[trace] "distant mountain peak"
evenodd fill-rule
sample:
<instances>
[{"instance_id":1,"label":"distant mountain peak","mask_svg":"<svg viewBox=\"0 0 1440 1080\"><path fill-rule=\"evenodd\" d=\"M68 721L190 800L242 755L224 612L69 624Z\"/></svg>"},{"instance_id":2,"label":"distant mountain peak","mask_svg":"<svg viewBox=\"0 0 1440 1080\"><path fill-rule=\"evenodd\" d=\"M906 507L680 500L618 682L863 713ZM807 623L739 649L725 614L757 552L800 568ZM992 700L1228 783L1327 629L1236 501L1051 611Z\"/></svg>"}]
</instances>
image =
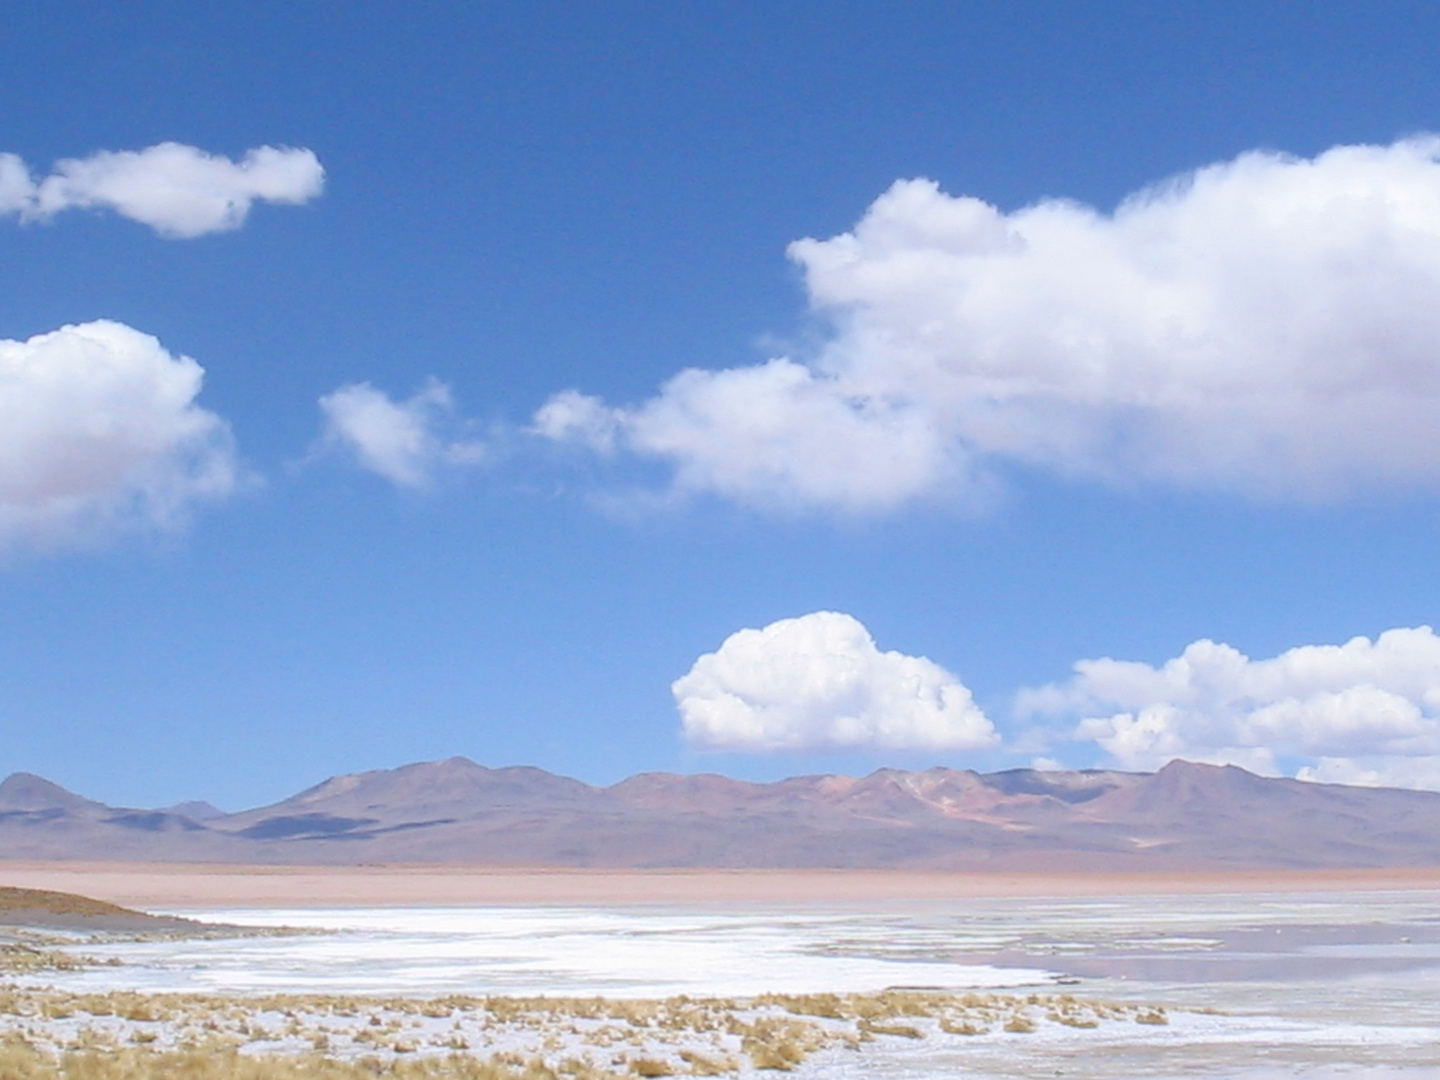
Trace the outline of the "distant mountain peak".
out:
<instances>
[{"instance_id":1,"label":"distant mountain peak","mask_svg":"<svg viewBox=\"0 0 1440 1080\"><path fill-rule=\"evenodd\" d=\"M1178 758L1173 758L1153 774L1159 776L1182 775L1188 774L1197 775L1218 775L1228 771L1234 773L1249 772L1232 764L1221 765Z\"/></svg>"},{"instance_id":2,"label":"distant mountain peak","mask_svg":"<svg viewBox=\"0 0 1440 1080\"><path fill-rule=\"evenodd\" d=\"M380 770L363 775L374 775L379 772L399 772L404 771L436 774L441 775L462 775L477 774L482 775L497 771L477 763L464 755L456 755L445 759L413 763L390 770Z\"/></svg>"},{"instance_id":3,"label":"distant mountain peak","mask_svg":"<svg viewBox=\"0 0 1440 1080\"><path fill-rule=\"evenodd\" d=\"M63 810L74 810L97 807L101 805L74 793L40 776L26 772L15 772L0 782L0 809L20 811Z\"/></svg>"},{"instance_id":4,"label":"distant mountain peak","mask_svg":"<svg viewBox=\"0 0 1440 1080\"><path fill-rule=\"evenodd\" d=\"M1191 787L1205 787L1235 790L1259 790L1278 781L1287 784L1296 782L1284 778L1262 777L1239 766L1231 764L1222 765L1191 761L1178 758L1172 760L1158 770L1147 781L1156 787L1183 785Z\"/></svg>"},{"instance_id":5,"label":"distant mountain peak","mask_svg":"<svg viewBox=\"0 0 1440 1080\"><path fill-rule=\"evenodd\" d=\"M159 809L159 813L179 816L198 822L203 822L226 816L226 812L203 800L192 800Z\"/></svg>"}]
</instances>

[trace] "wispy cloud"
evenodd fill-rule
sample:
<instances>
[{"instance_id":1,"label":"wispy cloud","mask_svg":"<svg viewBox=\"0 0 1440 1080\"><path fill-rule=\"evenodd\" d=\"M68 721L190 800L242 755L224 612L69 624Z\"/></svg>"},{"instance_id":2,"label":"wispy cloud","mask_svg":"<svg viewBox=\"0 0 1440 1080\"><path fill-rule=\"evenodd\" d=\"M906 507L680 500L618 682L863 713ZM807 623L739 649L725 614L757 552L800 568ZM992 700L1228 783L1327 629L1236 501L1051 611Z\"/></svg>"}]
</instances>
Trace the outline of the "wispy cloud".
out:
<instances>
[{"instance_id":1,"label":"wispy cloud","mask_svg":"<svg viewBox=\"0 0 1440 1080\"><path fill-rule=\"evenodd\" d=\"M1376 486L1433 488L1440 484L1440 304L1440 139L1425 136L1385 146L1340 146L1309 160L1259 150L1140 191L1109 214L1070 201L1048 200L1008 213L975 198L948 195L929 180L902 180L877 199L850 233L791 244L814 310L831 325L830 339L816 356L724 370L683 370L641 404L618 407L571 389L551 399L535 417L534 430L548 438L669 463L676 487L768 506L884 510L923 496L972 501L1007 463L1123 486L1157 484L1283 499L1334 499Z\"/></svg>"},{"instance_id":2,"label":"wispy cloud","mask_svg":"<svg viewBox=\"0 0 1440 1080\"><path fill-rule=\"evenodd\" d=\"M485 446L478 440L453 437L452 429L465 426L457 420L449 387L432 379L405 401L396 401L368 383L347 384L318 400L325 419L325 443L346 449L360 466L402 488L421 489L428 487L441 467L479 464L485 457Z\"/></svg>"},{"instance_id":3,"label":"wispy cloud","mask_svg":"<svg viewBox=\"0 0 1440 1080\"><path fill-rule=\"evenodd\" d=\"M244 222L254 202L302 204L322 193L325 172L312 150L265 146L250 150L238 161L175 142L164 142L139 151L101 151L84 158L59 160L50 174L36 181L24 161L14 154L0 154L0 214L13 214L26 221L45 221L68 209L106 209L148 226L163 236L181 239L236 229Z\"/></svg>"}]
</instances>

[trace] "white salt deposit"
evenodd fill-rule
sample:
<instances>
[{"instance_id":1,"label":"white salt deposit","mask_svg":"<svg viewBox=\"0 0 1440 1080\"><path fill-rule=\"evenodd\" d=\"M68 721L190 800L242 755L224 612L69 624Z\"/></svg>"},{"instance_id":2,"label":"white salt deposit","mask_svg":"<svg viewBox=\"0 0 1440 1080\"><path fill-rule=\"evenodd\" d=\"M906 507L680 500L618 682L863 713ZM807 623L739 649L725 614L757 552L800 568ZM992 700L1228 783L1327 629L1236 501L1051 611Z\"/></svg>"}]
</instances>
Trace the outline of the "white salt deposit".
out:
<instances>
[{"instance_id":1,"label":"white salt deposit","mask_svg":"<svg viewBox=\"0 0 1440 1080\"><path fill-rule=\"evenodd\" d=\"M868 992L900 985L961 989L1051 986L1055 977L1039 967L1002 968L981 963L928 962L919 956L871 956L851 948L856 933L874 933L868 915L773 912L725 913L653 908L394 908L333 910L205 911L205 919L251 926L317 927L328 934L193 941L157 941L89 949L95 955L121 959L123 967L92 968L63 983L85 989L141 988L154 991L284 992L431 995L450 993L654 998L680 995L732 996L779 992Z\"/></svg>"},{"instance_id":2,"label":"white salt deposit","mask_svg":"<svg viewBox=\"0 0 1440 1080\"><path fill-rule=\"evenodd\" d=\"M986 900L837 907L635 907L444 908L203 912L205 918L257 926L308 926L326 931L316 935L141 943L86 948L86 953L118 957L124 965L45 976L61 988L437 995L445 993L623 997L744 996L766 992L863 991L905 987L1063 991L1083 998L1167 1005L1169 1024L1106 1023L1089 1030L1048 1023L1027 1034L946 1035L931 1029L923 1039L880 1038L855 1050L838 1048L818 1053L794 1074L819 1080L1058 1077L1076 1080L1188 1076L1265 1080L1415 1080L1440 1073L1440 893L1399 892L1294 896L1247 895L1089 900Z\"/></svg>"}]
</instances>

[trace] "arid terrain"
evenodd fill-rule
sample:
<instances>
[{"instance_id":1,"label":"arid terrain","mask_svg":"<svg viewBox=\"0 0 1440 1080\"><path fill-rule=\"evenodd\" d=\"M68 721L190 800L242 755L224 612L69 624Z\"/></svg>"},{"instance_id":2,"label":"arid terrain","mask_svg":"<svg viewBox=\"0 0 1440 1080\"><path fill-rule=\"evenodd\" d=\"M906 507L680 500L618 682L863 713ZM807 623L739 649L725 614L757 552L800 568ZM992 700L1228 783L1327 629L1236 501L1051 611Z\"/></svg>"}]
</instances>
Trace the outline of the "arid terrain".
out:
<instances>
[{"instance_id":1,"label":"arid terrain","mask_svg":"<svg viewBox=\"0 0 1440 1080\"><path fill-rule=\"evenodd\" d=\"M960 882L976 895L916 902L702 903L393 906L348 908L189 912L230 927L150 917L79 896L1 892L0 1075L17 1080L362 1080L607 1080L651 1076L769 1076L780 1070L801 1080L936 1080L940 1077L1051 1076L1106 1080L1194 1074L1250 1079L1361 1074L1408 1080L1434 1070L1435 872L1327 871L1176 875L895 874L901 882ZM452 868L152 867L114 864L104 874L242 882L381 884L372 904L401 876L435 885L460 880L628 882L642 891L664 881L712 883L725 876L714 871L603 871L524 874ZM734 881L876 882L883 872L743 872ZM997 890L1047 881L1055 893L999 897ZM1144 895L1098 892L1125 880ZM1067 892L1079 882L1097 891L1085 896ZM86 864L68 863L78 881Z\"/></svg>"},{"instance_id":2,"label":"arid terrain","mask_svg":"<svg viewBox=\"0 0 1440 1080\"><path fill-rule=\"evenodd\" d=\"M0 864L0 883L36 889L80 891L118 903L162 910L194 909L484 905L788 904L942 901L1005 897L1179 896L1231 893L1317 893L1364 890L1402 891L1440 890L1440 867L1345 870L1284 870L1076 872L821 870L642 870L519 868L423 864L325 866L12 860Z\"/></svg>"},{"instance_id":3,"label":"arid terrain","mask_svg":"<svg viewBox=\"0 0 1440 1080\"><path fill-rule=\"evenodd\" d=\"M1440 867L1440 793L1326 785L1259 777L1240 769L1175 761L1153 774L1108 771L1044 772L1025 769L987 774L940 768L917 772L884 769L862 778L818 774L763 785L712 775L642 774L604 789L528 767L488 769L461 757L333 778L274 805L228 814L200 802L159 810L107 807L31 774L16 773L0 784L0 859L137 861L264 865L457 864L495 867L813 869L1078 873Z\"/></svg>"},{"instance_id":4,"label":"arid terrain","mask_svg":"<svg viewBox=\"0 0 1440 1080\"><path fill-rule=\"evenodd\" d=\"M5 886L0 891L0 1072L9 1080L87 1077L283 1078L422 1077L489 1080L735 1075L794 1070L814 1056L892 1040L940 1043L986 1037L1014 1038L1051 1026L1084 1032L1124 1025L1168 1025L1169 1012L1159 1005L1081 999L1066 993L943 993L909 990L862 993L768 994L742 998L681 996L663 1000L459 995L423 998L356 994L146 994L131 990L85 991L47 984L103 963L83 950L163 938L210 937L237 928L156 916L75 894Z\"/></svg>"}]
</instances>

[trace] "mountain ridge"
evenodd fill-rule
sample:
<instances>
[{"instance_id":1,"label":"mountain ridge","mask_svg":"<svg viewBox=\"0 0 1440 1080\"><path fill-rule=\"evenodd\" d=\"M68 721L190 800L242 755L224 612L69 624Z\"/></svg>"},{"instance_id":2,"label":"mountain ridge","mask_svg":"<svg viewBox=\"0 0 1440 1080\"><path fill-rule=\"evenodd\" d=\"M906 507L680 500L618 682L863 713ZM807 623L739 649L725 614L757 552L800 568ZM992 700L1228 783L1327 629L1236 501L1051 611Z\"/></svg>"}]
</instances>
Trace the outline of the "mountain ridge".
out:
<instances>
[{"instance_id":1,"label":"mountain ridge","mask_svg":"<svg viewBox=\"0 0 1440 1080\"><path fill-rule=\"evenodd\" d=\"M763 784L712 774L641 773L603 788L529 766L489 768L462 756L332 777L270 805L227 814L199 801L155 810L106 806L30 773L16 773L0 782L0 859L225 862L346 865L371 862L574 867L882 868L950 870L1162 870L1236 868L1344 868L1440 865L1440 793L1332 785L1259 777L1237 767L1174 761L1155 772L1006 770L989 774L939 767L918 771L879 769L863 777L816 773Z\"/></svg>"}]
</instances>

